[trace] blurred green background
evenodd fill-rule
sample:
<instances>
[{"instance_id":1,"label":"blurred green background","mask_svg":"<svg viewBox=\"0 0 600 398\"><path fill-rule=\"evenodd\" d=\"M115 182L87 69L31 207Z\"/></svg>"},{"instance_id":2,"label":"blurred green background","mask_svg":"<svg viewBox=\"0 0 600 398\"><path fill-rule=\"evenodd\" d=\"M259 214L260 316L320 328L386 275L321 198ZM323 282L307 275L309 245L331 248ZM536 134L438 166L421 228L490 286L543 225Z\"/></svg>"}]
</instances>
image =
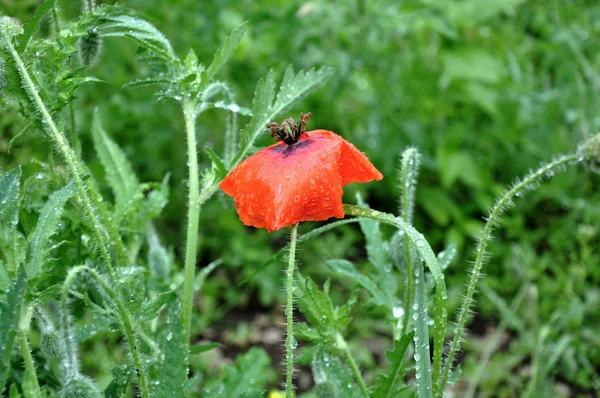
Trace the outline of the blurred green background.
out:
<instances>
[{"instance_id":1,"label":"blurred green background","mask_svg":"<svg viewBox=\"0 0 600 398\"><path fill-rule=\"evenodd\" d=\"M475 240L493 201L517 177L556 154L570 151L600 127L600 3L592 0L505 0L313 1L260 1L133 0L124 2L164 33L182 58L191 47L205 64L230 32L247 20L249 31L220 76L231 85L239 105L249 107L256 82L272 68L281 76L289 63L297 69L328 65L337 71L329 83L281 117L298 116L300 112L313 112L308 129L321 128L337 132L363 150L384 175L384 181L347 187L345 201L355 204L355 193L360 191L374 209L396 213L399 193L396 177L400 153L411 144L422 152L422 165L417 191L415 225L439 252L450 243L456 244L460 254L448 270L447 282L454 309L459 304ZM585 396L600 388L600 245L600 177L580 166L559 174L539 189L518 201L497 231L483 283L499 295L495 302L486 295L479 300L462 369L466 384L492 330L505 317L498 309L498 299L510 300L524 285L527 293L517 313L525 328L508 327L501 348L482 379L481 396L511 396L527 386L532 361L550 359L559 340L568 335L569 343L548 372L556 391ZM147 72L144 64L137 61L135 44L116 39L105 41L100 61L87 72L107 82L80 87L75 107L84 156L100 181L103 173L93 149L89 127L93 109L99 106L107 130L127 153L141 181L159 181L170 172L171 199L156 227L164 243L171 246L180 264L184 246L186 153L182 114L176 102L155 102L152 89L123 90L120 86ZM286 243L286 230L271 234L242 226L229 199L221 195L205 205L201 214L199 267L222 256L225 265L207 281L200 303L199 331L210 326L245 350L250 319L260 312L277 316L282 296L281 264L272 264L245 286L236 286ZM325 265L325 259L346 257L365 264L362 236L356 225L349 225L301 248L301 270L318 280L333 277L336 299L342 302L352 287L337 279ZM26 134L7 152L8 140L23 128L25 122L0 110L0 165L7 168L36 159L48 160L52 154L41 134ZM202 113L197 126L200 143L222 149L226 115L216 109ZM0 0L1 12L25 21L31 19L39 0ZM354 324L356 339L377 336L363 319ZM359 361L363 367L374 367L379 358L365 347ZM64 15L74 17L79 13L79 2L61 0ZM260 145L272 142L266 132ZM201 151L201 163L210 164ZM303 224L301 232L313 227Z\"/></svg>"}]
</instances>

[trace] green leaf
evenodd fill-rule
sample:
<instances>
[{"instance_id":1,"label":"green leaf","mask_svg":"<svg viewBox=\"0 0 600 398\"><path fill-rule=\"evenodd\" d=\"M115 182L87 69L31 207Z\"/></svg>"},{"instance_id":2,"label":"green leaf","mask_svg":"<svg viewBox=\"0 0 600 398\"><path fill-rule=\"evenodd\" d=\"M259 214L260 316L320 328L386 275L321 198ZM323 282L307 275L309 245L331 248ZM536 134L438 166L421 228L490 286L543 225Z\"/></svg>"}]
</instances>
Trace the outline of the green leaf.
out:
<instances>
[{"instance_id":1,"label":"green leaf","mask_svg":"<svg viewBox=\"0 0 600 398\"><path fill-rule=\"evenodd\" d=\"M266 390L254 390L256 391L245 392L237 396L239 397L236 398L264 398L268 395Z\"/></svg>"},{"instance_id":2,"label":"green leaf","mask_svg":"<svg viewBox=\"0 0 600 398\"><path fill-rule=\"evenodd\" d=\"M239 43L246 32L246 28L245 23L239 27L233 30L231 34L225 41L223 45L215 54L213 60L209 66L206 70L205 81L209 82L213 79L215 75L222 66L229 58Z\"/></svg>"},{"instance_id":3,"label":"green leaf","mask_svg":"<svg viewBox=\"0 0 600 398\"><path fill-rule=\"evenodd\" d=\"M474 81L487 84L494 84L499 82L506 72L505 67L499 58L485 51L475 48L464 48L457 51L456 50L442 55L442 62L444 66L444 72L441 78L441 85L446 86L454 81Z\"/></svg>"},{"instance_id":4,"label":"green leaf","mask_svg":"<svg viewBox=\"0 0 600 398\"><path fill-rule=\"evenodd\" d=\"M446 268L447 268L454 258L457 252L457 250L456 245L452 244L450 244L445 250L439 253L438 254L438 262L439 266L443 272Z\"/></svg>"},{"instance_id":5,"label":"green leaf","mask_svg":"<svg viewBox=\"0 0 600 398\"><path fill-rule=\"evenodd\" d=\"M72 182L66 186L50 195L49 199L41 210L36 227L32 234L28 237L29 243L27 262L27 270L30 277L34 276L39 272L47 260L48 254L52 247L49 247L51 242L50 238L57 232L60 220L62 216L65 204L76 192L75 184Z\"/></svg>"},{"instance_id":6,"label":"green leaf","mask_svg":"<svg viewBox=\"0 0 600 398\"><path fill-rule=\"evenodd\" d=\"M18 216L20 197L19 191L20 187L21 168L17 167L5 173L0 176L0 220L9 223L14 226L18 223Z\"/></svg>"},{"instance_id":7,"label":"green leaf","mask_svg":"<svg viewBox=\"0 0 600 398\"><path fill-rule=\"evenodd\" d=\"M297 285L299 289L298 298L298 307L312 325L317 328L320 334L324 337L332 337L336 334L335 325L336 319L334 307L328 295L319 289L315 283L309 278L304 278L297 272L298 281Z\"/></svg>"},{"instance_id":8,"label":"green leaf","mask_svg":"<svg viewBox=\"0 0 600 398\"><path fill-rule=\"evenodd\" d=\"M10 284L10 278L4 262L0 259L0 292L5 292L8 288Z\"/></svg>"},{"instance_id":9,"label":"green leaf","mask_svg":"<svg viewBox=\"0 0 600 398\"><path fill-rule=\"evenodd\" d=\"M178 296L174 290L159 293L156 298L151 301L144 304L141 310L137 315L139 323L153 319L157 317L162 306L167 305Z\"/></svg>"},{"instance_id":10,"label":"green leaf","mask_svg":"<svg viewBox=\"0 0 600 398\"><path fill-rule=\"evenodd\" d=\"M202 396L208 398L233 397L244 396L241 394L255 394L266 386L269 367L270 359L264 350L257 348L251 348L248 352L237 357L235 366L230 365L225 368L225 376L223 380L218 382L207 389Z\"/></svg>"},{"instance_id":11,"label":"green leaf","mask_svg":"<svg viewBox=\"0 0 600 398\"><path fill-rule=\"evenodd\" d=\"M333 355L324 348L320 348L315 353L312 362L312 369L316 393L319 398L363 398L359 388L354 381L353 375L347 367L337 357Z\"/></svg>"},{"instance_id":12,"label":"green leaf","mask_svg":"<svg viewBox=\"0 0 600 398\"><path fill-rule=\"evenodd\" d=\"M262 132L266 130L266 124L272 121L279 114L291 106L291 104L322 85L333 75L333 69L325 67L315 70L301 71L294 75L293 67L289 66L284 76L283 80L276 98L275 97L275 78L272 70L262 79L257 84L253 101L252 112L253 116L246 128L242 138L240 148L233 160L232 166L237 165L245 156L252 146L254 142Z\"/></svg>"},{"instance_id":13,"label":"green leaf","mask_svg":"<svg viewBox=\"0 0 600 398\"><path fill-rule=\"evenodd\" d=\"M100 117L96 110L94 117L92 128L95 149L105 169L107 179L114 193L117 205L125 204L135 196L139 189L139 183L129 162L122 151L108 136L102 127Z\"/></svg>"},{"instance_id":14,"label":"green leaf","mask_svg":"<svg viewBox=\"0 0 600 398\"><path fill-rule=\"evenodd\" d=\"M161 344L161 349L164 354L164 359L157 368L157 376L156 381L153 385L151 395L153 397L185 397L184 387L185 383L188 378L188 370L187 366L189 353L188 343L185 339L185 329L183 326L180 315L180 306L179 304L169 311L168 329L166 332Z\"/></svg>"},{"instance_id":15,"label":"green leaf","mask_svg":"<svg viewBox=\"0 0 600 398\"><path fill-rule=\"evenodd\" d=\"M125 392L129 383L131 382L136 375L135 368L131 365L120 365L111 367L111 371L113 378L109 384L104 391L104 398L121 398Z\"/></svg>"},{"instance_id":16,"label":"green leaf","mask_svg":"<svg viewBox=\"0 0 600 398\"><path fill-rule=\"evenodd\" d=\"M387 295L387 293L380 288L377 283L370 278L358 272L353 264L346 260L336 259L327 261L327 265L331 268L333 272L344 275L352 279L365 289L372 295L374 303L377 305L384 306L391 310L394 306L394 302L393 298Z\"/></svg>"},{"instance_id":17,"label":"green leaf","mask_svg":"<svg viewBox=\"0 0 600 398\"><path fill-rule=\"evenodd\" d=\"M23 35L19 39L19 45L17 46L17 50L20 54L25 50L32 36L38 28L40 21L45 14L54 7L54 0L46 0L36 11L33 18L29 22L25 24L24 29Z\"/></svg>"},{"instance_id":18,"label":"green leaf","mask_svg":"<svg viewBox=\"0 0 600 398\"><path fill-rule=\"evenodd\" d=\"M24 288L26 280L26 273L24 267L21 265L16 279L12 283L3 301L0 301L0 392L3 391L10 369L10 359L16 334L16 328L18 324L23 297L25 293Z\"/></svg>"},{"instance_id":19,"label":"green leaf","mask_svg":"<svg viewBox=\"0 0 600 398\"><path fill-rule=\"evenodd\" d=\"M212 167L215 172L216 178L221 179L225 178L228 172L222 159L216 154L212 148L205 146L205 151L208 155L212 162Z\"/></svg>"},{"instance_id":20,"label":"green leaf","mask_svg":"<svg viewBox=\"0 0 600 398\"><path fill-rule=\"evenodd\" d=\"M371 279L377 278L377 284L383 290L387 296L391 298L395 297L397 290L397 280L392 270L392 264L388 242L384 240L380 228L380 223L372 219L362 219L359 223L366 240L366 248L369 261L375 266L376 274ZM368 205L363 201L361 196L357 193L357 200L360 205L368 208ZM386 305L391 305L390 310L395 306L395 300L391 299L383 303Z\"/></svg>"},{"instance_id":21,"label":"green leaf","mask_svg":"<svg viewBox=\"0 0 600 398\"><path fill-rule=\"evenodd\" d=\"M148 22L139 18L126 15L110 15L105 18L105 22L99 26L100 37L126 37L131 39L143 47L153 52L160 57L172 63L178 64L181 62L174 52L169 41L158 29Z\"/></svg>"},{"instance_id":22,"label":"green leaf","mask_svg":"<svg viewBox=\"0 0 600 398\"><path fill-rule=\"evenodd\" d=\"M404 384L404 376L408 370L404 359L408 348L414 336L414 332L403 335L400 339L395 341L394 348L386 353L386 357L389 363L388 370L383 374L376 377L373 391L371 393L371 398L392 398L397 397L400 392L408 387Z\"/></svg>"},{"instance_id":23,"label":"green leaf","mask_svg":"<svg viewBox=\"0 0 600 398\"><path fill-rule=\"evenodd\" d=\"M222 345L219 343L210 343L206 344L196 345L190 347L190 355L194 355L209 351L216 348L220 347Z\"/></svg>"}]
</instances>

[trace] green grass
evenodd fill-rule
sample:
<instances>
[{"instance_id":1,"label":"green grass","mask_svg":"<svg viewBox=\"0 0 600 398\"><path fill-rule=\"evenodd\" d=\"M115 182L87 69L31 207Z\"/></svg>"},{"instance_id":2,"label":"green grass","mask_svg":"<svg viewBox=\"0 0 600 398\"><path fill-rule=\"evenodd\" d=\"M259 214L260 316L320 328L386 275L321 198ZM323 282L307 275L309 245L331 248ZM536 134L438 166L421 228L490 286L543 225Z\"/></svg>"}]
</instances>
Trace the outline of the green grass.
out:
<instances>
[{"instance_id":1,"label":"green grass","mask_svg":"<svg viewBox=\"0 0 600 398\"><path fill-rule=\"evenodd\" d=\"M228 171L257 149L273 143L264 124L311 111L308 129L332 129L360 148L386 177L380 182L347 185L343 201L379 210L360 214L376 219L336 224L303 223L299 226L294 316L296 387L308 397L360 395L363 382L375 397L438 393L446 376L451 383L445 390L477 396L592 396L600 390L600 288L600 205L597 148L577 149L600 129L600 57L600 6L593 1L492 0L484 8L475 0L414 1L262 2L129 0L126 8L105 5L85 14L77 1L44 2L33 0L0 0L0 14L20 21L2 19L0 45L0 349L0 387L10 396L47 396L78 388L111 396L155 395L258 396L284 382L284 262L289 228L271 234L241 224L232 201L216 187ZM441 359L443 346L458 348L452 369ZM415 366L428 367L433 380L416 376ZM416 153L420 161L408 173L405 160ZM425 274L416 275L418 256L426 260ZM493 237L475 249L482 233L493 231ZM429 250L413 246L421 232ZM58 334L61 348L43 345ZM486 218L496 202L498 211L486 228ZM425 348L413 339L428 336L431 342ZM151 86L132 84L147 79L159 83ZM348 215L364 211L347 207ZM401 215L405 225L388 214Z\"/></svg>"}]
</instances>

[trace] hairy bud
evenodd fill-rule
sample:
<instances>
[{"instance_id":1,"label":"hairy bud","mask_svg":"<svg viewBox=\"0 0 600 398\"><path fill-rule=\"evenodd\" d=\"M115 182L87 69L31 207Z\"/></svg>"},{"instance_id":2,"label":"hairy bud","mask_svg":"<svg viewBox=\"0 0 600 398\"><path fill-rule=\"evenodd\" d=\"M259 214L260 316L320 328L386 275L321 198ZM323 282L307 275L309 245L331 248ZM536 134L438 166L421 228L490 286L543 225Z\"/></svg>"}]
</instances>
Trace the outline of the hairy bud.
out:
<instances>
[{"instance_id":1,"label":"hairy bud","mask_svg":"<svg viewBox=\"0 0 600 398\"><path fill-rule=\"evenodd\" d=\"M100 398L101 395L99 390L93 381L89 378L79 374L74 377L67 380L63 387L60 391L59 396L62 398Z\"/></svg>"},{"instance_id":2,"label":"hairy bud","mask_svg":"<svg viewBox=\"0 0 600 398\"><path fill-rule=\"evenodd\" d=\"M49 359L52 358L56 358L60 357L63 351L63 347L61 343L60 336L58 332L53 330L46 333L42 333L41 340L41 349L45 357Z\"/></svg>"},{"instance_id":3,"label":"hairy bud","mask_svg":"<svg viewBox=\"0 0 600 398\"><path fill-rule=\"evenodd\" d=\"M78 43L79 52L79 56L81 64L85 66L92 66L97 60L101 51L102 47L102 41L100 36L96 28L88 30L88 31L86 36L81 37Z\"/></svg>"}]
</instances>

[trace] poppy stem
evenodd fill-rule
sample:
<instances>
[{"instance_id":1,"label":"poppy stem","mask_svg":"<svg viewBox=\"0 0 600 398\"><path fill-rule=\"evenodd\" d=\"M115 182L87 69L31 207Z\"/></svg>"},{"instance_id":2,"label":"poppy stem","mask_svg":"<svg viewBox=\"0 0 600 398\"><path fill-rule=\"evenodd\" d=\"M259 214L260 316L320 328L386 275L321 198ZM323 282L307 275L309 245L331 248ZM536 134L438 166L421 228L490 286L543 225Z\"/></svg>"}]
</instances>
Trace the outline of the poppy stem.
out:
<instances>
[{"instance_id":1,"label":"poppy stem","mask_svg":"<svg viewBox=\"0 0 600 398\"><path fill-rule=\"evenodd\" d=\"M285 344L286 348L286 398L293 398L293 388L294 390L293 381L294 366L293 359L293 352L297 344L293 335L293 274L295 266L295 260L297 236L297 229L298 225L297 223L292 226L291 233L288 263L286 287L287 299L285 311L287 327L287 332Z\"/></svg>"},{"instance_id":2,"label":"poppy stem","mask_svg":"<svg viewBox=\"0 0 600 398\"><path fill-rule=\"evenodd\" d=\"M182 304L182 320L185 330L185 341L189 343L191 332L191 323L193 303L195 270L196 264L198 234L199 216L200 207L199 202L199 179L197 153L196 133L195 129L196 115L195 111L196 107L196 101L186 98L183 103L183 109L187 138L188 166L188 214L184 274L184 280Z\"/></svg>"}]
</instances>

